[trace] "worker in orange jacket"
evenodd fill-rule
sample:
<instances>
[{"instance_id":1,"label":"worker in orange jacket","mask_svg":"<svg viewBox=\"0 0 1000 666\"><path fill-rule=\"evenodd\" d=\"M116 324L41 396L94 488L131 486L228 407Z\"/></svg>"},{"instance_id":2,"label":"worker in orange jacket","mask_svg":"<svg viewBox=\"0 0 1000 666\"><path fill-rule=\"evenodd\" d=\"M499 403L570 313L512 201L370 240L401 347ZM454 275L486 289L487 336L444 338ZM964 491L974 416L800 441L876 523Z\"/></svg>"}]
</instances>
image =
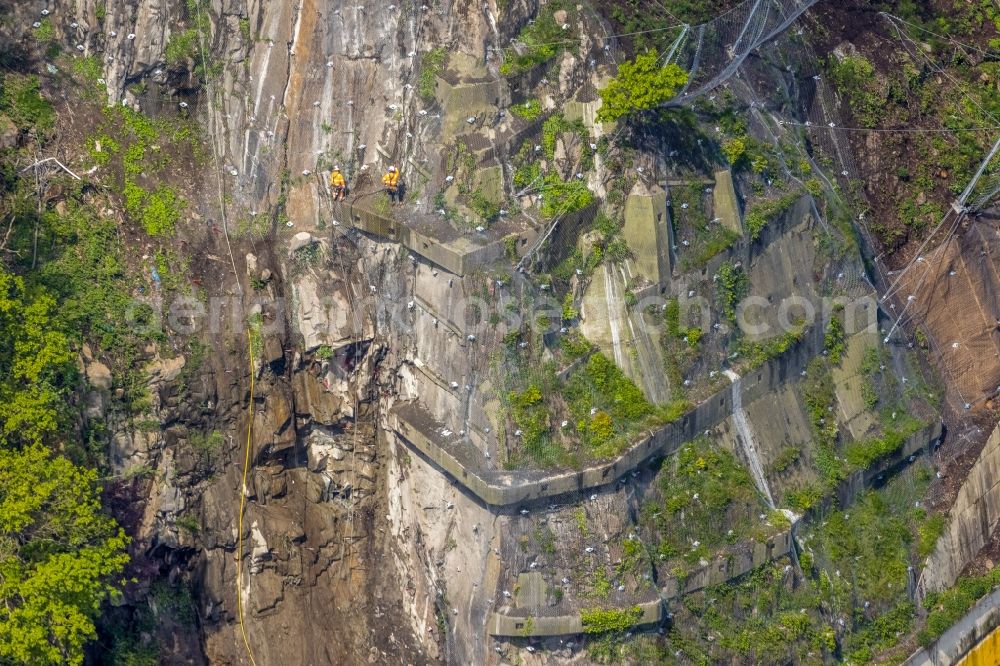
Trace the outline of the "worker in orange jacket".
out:
<instances>
[{"instance_id":1,"label":"worker in orange jacket","mask_svg":"<svg viewBox=\"0 0 1000 666\"><path fill-rule=\"evenodd\" d=\"M390 166L388 170L384 175L382 179L383 184L385 187L391 201L396 202L401 201L399 190L399 173L395 166Z\"/></svg>"},{"instance_id":2,"label":"worker in orange jacket","mask_svg":"<svg viewBox=\"0 0 1000 666\"><path fill-rule=\"evenodd\" d=\"M346 180L340 170L339 166L335 166L330 176L330 184L333 194L334 201L340 201L346 197Z\"/></svg>"}]
</instances>

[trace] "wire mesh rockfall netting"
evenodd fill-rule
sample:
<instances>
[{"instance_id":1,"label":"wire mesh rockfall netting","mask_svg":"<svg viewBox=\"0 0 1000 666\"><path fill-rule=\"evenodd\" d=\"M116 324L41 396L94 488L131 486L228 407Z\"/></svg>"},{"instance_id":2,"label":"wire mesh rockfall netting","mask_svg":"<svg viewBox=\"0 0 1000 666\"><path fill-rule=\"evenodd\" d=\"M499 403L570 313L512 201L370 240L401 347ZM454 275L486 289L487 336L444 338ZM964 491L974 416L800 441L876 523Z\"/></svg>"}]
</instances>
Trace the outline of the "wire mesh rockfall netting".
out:
<instances>
[{"instance_id":1,"label":"wire mesh rockfall netting","mask_svg":"<svg viewBox=\"0 0 1000 666\"><path fill-rule=\"evenodd\" d=\"M689 72L688 82L672 103L676 105L686 104L730 79L740 68L748 56L762 45L785 30L818 0L748 0L705 24L684 27L675 45L667 55L667 59Z\"/></svg>"},{"instance_id":2,"label":"wire mesh rockfall netting","mask_svg":"<svg viewBox=\"0 0 1000 666\"><path fill-rule=\"evenodd\" d=\"M848 294L860 295L868 286L868 276L878 289L881 309L888 321L883 331L887 343L925 347L948 385L950 401L955 408L969 408L995 395L1000 381L999 323L1000 305L996 298L996 225L988 214L966 218L990 208L1000 188L997 144L983 152L982 163L933 229L924 235L924 242L907 250L905 265L888 266L866 216L869 206L863 186L866 176L851 149L850 132L867 132L867 142L877 144L884 131L844 126L837 94L819 70L811 71L809 64L828 54L816 53L814 58L803 58L806 48L799 30L788 30L757 50L738 75L721 85L750 108L752 133L769 139L779 153L784 177L802 181L802 169L794 168L798 159L807 160L809 176L823 184L828 218L840 214L856 228L863 246L873 255L866 272L853 262L839 268ZM928 131L924 128L903 128L886 132ZM913 41L899 30L900 41Z\"/></svg>"}]
</instances>

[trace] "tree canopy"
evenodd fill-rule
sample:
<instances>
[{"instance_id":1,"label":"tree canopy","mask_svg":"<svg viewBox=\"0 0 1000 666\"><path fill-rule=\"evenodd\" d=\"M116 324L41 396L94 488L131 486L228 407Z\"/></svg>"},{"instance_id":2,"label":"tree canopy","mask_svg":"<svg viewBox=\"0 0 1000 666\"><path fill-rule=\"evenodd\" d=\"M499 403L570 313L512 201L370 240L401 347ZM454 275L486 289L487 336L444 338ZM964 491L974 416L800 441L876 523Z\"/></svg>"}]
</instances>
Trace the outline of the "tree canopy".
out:
<instances>
[{"instance_id":1,"label":"tree canopy","mask_svg":"<svg viewBox=\"0 0 1000 666\"><path fill-rule=\"evenodd\" d=\"M116 592L127 559L127 538L112 518L102 512L97 474L52 451L68 448L65 443L75 436L68 426L67 399L76 384L77 371L57 300L48 290L0 267L0 663L82 664L84 644L97 635L94 623L103 602Z\"/></svg>"},{"instance_id":2,"label":"tree canopy","mask_svg":"<svg viewBox=\"0 0 1000 666\"><path fill-rule=\"evenodd\" d=\"M599 93L604 103L598 112L598 121L614 121L641 111L652 109L672 99L680 88L687 82L688 74L681 68L673 63L662 67L658 65L659 55L654 49L647 53L638 55L634 61L622 63L619 68L617 76Z\"/></svg>"},{"instance_id":3,"label":"tree canopy","mask_svg":"<svg viewBox=\"0 0 1000 666\"><path fill-rule=\"evenodd\" d=\"M96 636L94 621L104 600L117 593L117 579L128 559L125 549L128 539L112 518L102 512L95 471L78 467L64 457L50 454L43 446L31 445L18 450L0 447L0 662L42 664L83 663L83 644Z\"/></svg>"},{"instance_id":4,"label":"tree canopy","mask_svg":"<svg viewBox=\"0 0 1000 666\"><path fill-rule=\"evenodd\" d=\"M52 315L56 307L55 299L43 289L28 290L23 279L0 267L0 438L6 445L33 444L46 441L59 431L62 398L69 379L76 372L67 337L55 325Z\"/></svg>"}]
</instances>

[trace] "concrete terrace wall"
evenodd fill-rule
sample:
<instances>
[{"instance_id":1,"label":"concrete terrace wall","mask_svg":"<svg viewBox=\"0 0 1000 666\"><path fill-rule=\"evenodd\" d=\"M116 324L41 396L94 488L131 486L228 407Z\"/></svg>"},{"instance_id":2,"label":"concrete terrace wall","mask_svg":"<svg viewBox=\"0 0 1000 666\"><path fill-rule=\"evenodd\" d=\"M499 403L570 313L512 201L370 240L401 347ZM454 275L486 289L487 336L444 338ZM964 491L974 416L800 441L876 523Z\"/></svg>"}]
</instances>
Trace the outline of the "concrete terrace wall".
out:
<instances>
[{"instance_id":1,"label":"concrete terrace wall","mask_svg":"<svg viewBox=\"0 0 1000 666\"><path fill-rule=\"evenodd\" d=\"M898 451L887 457L877 461L868 468L856 471L838 484L836 495L840 506L846 506L852 503L858 494L873 486L880 477L893 474L908 463L908 459L925 451L929 452L932 448L934 443L942 437L943 427L940 420L926 425L906 439Z\"/></svg>"},{"instance_id":2,"label":"concrete terrace wall","mask_svg":"<svg viewBox=\"0 0 1000 666\"><path fill-rule=\"evenodd\" d=\"M678 420L648 434L646 438L612 461L592 465L581 470L563 471L546 474L542 472L508 472L489 468L483 453L453 432L445 438L443 426L416 402L399 403L389 411L389 424L401 438L451 475L485 503L492 506L505 507L583 491L612 483L651 458L670 455L684 444L727 418L732 413L732 390L728 385ZM747 373L742 380L742 398L745 405L763 397L799 374L822 346L822 331L818 328L809 331L804 338L782 355ZM929 425L908 439L900 451L872 469L857 472L846 481L847 489L838 492L838 496L856 492L940 435L940 423Z\"/></svg>"},{"instance_id":3,"label":"concrete terrace wall","mask_svg":"<svg viewBox=\"0 0 1000 666\"><path fill-rule=\"evenodd\" d=\"M951 586L961 572L976 556L989 539L1000 520L1000 426L994 430L962 486L951 510L948 526L937 542L935 549L929 557L921 574L917 589L918 597L922 599L926 592L941 590Z\"/></svg>"},{"instance_id":4,"label":"concrete terrace wall","mask_svg":"<svg viewBox=\"0 0 1000 666\"><path fill-rule=\"evenodd\" d=\"M704 588L727 582L763 565L769 561L786 555L791 551L794 542L793 531L790 529L770 537L766 542L748 542L735 547L727 553L717 556L714 562L702 567L683 579L670 576L663 582L662 595L665 600L677 598Z\"/></svg>"},{"instance_id":5,"label":"concrete terrace wall","mask_svg":"<svg viewBox=\"0 0 1000 666\"><path fill-rule=\"evenodd\" d=\"M484 243L478 243L463 237L444 242L418 232L395 220L389 215L384 215L364 206L353 204L338 203L333 205L335 219L348 221L353 226L367 233L400 243L404 247L447 271L460 276L472 271L475 267L485 265L502 258L505 252L502 240Z\"/></svg>"},{"instance_id":6,"label":"concrete terrace wall","mask_svg":"<svg viewBox=\"0 0 1000 666\"><path fill-rule=\"evenodd\" d=\"M505 637L534 637L570 635L584 633L581 615L543 616L531 616L530 623L527 616L517 616L494 612L490 616L488 623L489 633L494 636ZM663 618L663 602L658 600L637 604L643 613L636 626L658 624Z\"/></svg>"},{"instance_id":7,"label":"concrete terrace wall","mask_svg":"<svg viewBox=\"0 0 1000 666\"><path fill-rule=\"evenodd\" d=\"M593 465L583 469L541 475L537 473L511 473L487 468L486 461L480 452L457 436L443 437L441 424L416 403L402 403L390 409L390 424L401 437L454 477L487 504L495 506L508 506L586 490L611 483L653 457L670 455L686 442L718 424L732 412L732 389L729 385L698 405L682 418L648 434L646 438L612 461ZM780 356L747 373L742 382L743 401L745 405L767 394L799 374L823 344L822 333L818 328L807 332L805 337Z\"/></svg>"},{"instance_id":8,"label":"concrete terrace wall","mask_svg":"<svg viewBox=\"0 0 1000 666\"><path fill-rule=\"evenodd\" d=\"M997 589L978 602L974 608L930 646L915 653L905 662L903 666L950 666L957 663L1000 626L1000 589Z\"/></svg>"}]
</instances>

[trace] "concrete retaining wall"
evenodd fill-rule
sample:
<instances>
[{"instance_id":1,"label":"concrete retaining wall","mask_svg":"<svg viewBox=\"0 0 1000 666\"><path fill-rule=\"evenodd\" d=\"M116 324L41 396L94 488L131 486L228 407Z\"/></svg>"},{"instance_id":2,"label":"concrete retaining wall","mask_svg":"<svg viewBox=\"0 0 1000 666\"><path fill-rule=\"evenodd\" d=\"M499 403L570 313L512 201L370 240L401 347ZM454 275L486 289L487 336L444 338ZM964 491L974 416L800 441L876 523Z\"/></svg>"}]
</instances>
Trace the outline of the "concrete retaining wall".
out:
<instances>
[{"instance_id":1,"label":"concrete retaining wall","mask_svg":"<svg viewBox=\"0 0 1000 666\"><path fill-rule=\"evenodd\" d=\"M337 203L332 205L335 219L349 222L353 226L363 231L400 244L434 264L456 275L463 276L479 266L487 265L504 257L505 251L503 241L499 240L483 243L477 243L467 238L463 237L443 242L410 228L388 215L384 215L367 207L351 204ZM530 232L529 239L534 237L536 232Z\"/></svg>"},{"instance_id":2,"label":"concrete retaining wall","mask_svg":"<svg viewBox=\"0 0 1000 666\"><path fill-rule=\"evenodd\" d=\"M701 403L679 420L647 434L645 438L615 459L580 469L546 474L542 472L509 472L491 469L481 451L453 433L448 437L442 437L443 426L416 402L399 403L390 410L389 423L399 436L455 478L487 505L505 507L587 490L612 483L651 458L671 455L687 442L720 423L732 413L732 391L729 385ZM796 377L822 346L822 331L818 328L811 331L784 354L747 373L742 380L742 404L750 404ZM900 452L869 470L859 471L848 480L847 494L870 484L873 480L940 435L940 424L931 424L908 439Z\"/></svg>"},{"instance_id":3,"label":"concrete retaining wall","mask_svg":"<svg viewBox=\"0 0 1000 666\"><path fill-rule=\"evenodd\" d=\"M761 566L771 560L787 555L793 546L794 541L791 528L771 537L765 542L749 542L739 545L726 554L718 556L715 561L695 571L681 580L671 576L665 579L662 589L662 597L667 600L677 598L704 588L727 582Z\"/></svg>"},{"instance_id":4,"label":"concrete retaining wall","mask_svg":"<svg viewBox=\"0 0 1000 666\"><path fill-rule=\"evenodd\" d=\"M932 645L915 653L905 662L903 666L950 666L958 663L983 640L993 635L1000 623L1000 588L979 601L974 608L945 633Z\"/></svg>"},{"instance_id":5,"label":"concrete retaining wall","mask_svg":"<svg viewBox=\"0 0 1000 666\"><path fill-rule=\"evenodd\" d=\"M494 636L503 637L534 637L570 635L584 633L581 615L571 615L531 617L530 623L527 616L516 616L493 612L488 621L489 633ZM642 611L642 616L636 626L656 624L663 619L663 605L661 599L637 605Z\"/></svg>"},{"instance_id":6,"label":"concrete retaining wall","mask_svg":"<svg viewBox=\"0 0 1000 666\"><path fill-rule=\"evenodd\" d=\"M596 464L580 470L565 471L542 476L528 473L511 473L489 469L481 452L454 435L444 442L440 433L444 427L416 403L401 403L390 410L390 423L397 434L454 477L487 504L495 506L508 506L581 491L611 483L652 457L671 455L684 443L721 422L732 412L732 390L728 385L713 396L701 403L679 420L647 434L644 439L612 461ZM747 373L742 382L743 403L749 404L795 377L808 363L822 344L822 332L816 328L782 355Z\"/></svg>"},{"instance_id":7,"label":"concrete retaining wall","mask_svg":"<svg viewBox=\"0 0 1000 666\"><path fill-rule=\"evenodd\" d=\"M927 592L941 590L953 585L959 574L976 556L989 539L1000 520L1000 427L994 430L962 486L951 510L948 526L939 539L922 572L917 587L918 598L922 599Z\"/></svg>"}]
</instances>

